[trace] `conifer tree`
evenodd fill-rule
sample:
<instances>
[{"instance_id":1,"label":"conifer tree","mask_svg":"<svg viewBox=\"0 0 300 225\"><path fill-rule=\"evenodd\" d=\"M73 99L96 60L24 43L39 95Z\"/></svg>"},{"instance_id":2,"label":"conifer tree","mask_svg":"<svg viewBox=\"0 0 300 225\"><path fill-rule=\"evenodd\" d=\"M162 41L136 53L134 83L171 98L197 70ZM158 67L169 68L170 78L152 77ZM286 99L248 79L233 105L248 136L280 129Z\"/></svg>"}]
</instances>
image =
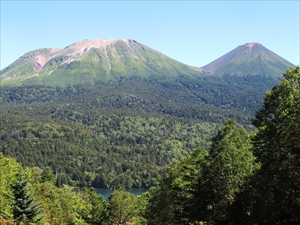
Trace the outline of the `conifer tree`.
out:
<instances>
[{"instance_id":1,"label":"conifer tree","mask_svg":"<svg viewBox=\"0 0 300 225\"><path fill-rule=\"evenodd\" d=\"M21 224L22 221L25 225L32 223L38 223L42 219L44 215L42 215L43 210L40 204L41 203L36 203L33 196L33 193L28 185L29 181L29 180L24 179L24 175L21 173L17 176L17 180L13 183L11 187L12 191L12 195L7 195L10 200L13 209L12 211L14 224L16 225ZM3 214L8 220L9 216Z\"/></svg>"}]
</instances>

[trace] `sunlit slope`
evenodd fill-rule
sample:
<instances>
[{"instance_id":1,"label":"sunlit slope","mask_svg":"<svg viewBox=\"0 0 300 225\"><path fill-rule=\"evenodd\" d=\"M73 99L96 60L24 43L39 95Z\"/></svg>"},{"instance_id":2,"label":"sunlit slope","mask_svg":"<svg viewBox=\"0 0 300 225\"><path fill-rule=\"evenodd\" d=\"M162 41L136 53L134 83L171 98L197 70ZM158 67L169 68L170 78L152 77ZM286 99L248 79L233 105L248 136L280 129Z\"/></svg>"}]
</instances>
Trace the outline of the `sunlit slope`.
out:
<instances>
[{"instance_id":1,"label":"sunlit slope","mask_svg":"<svg viewBox=\"0 0 300 225\"><path fill-rule=\"evenodd\" d=\"M200 76L204 73L202 69L189 66L172 59L161 53L131 39L123 40L124 39L108 40L95 39L93 40L86 40L75 43L63 49L40 49L25 54L16 61L1 71L1 85L7 85L11 86L37 84L55 86L64 86L72 84L79 84L92 83L96 81L104 81L117 80L133 76L136 76L163 80L180 76L196 78Z\"/></svg>"},{"instance_id":2,"label":"sunlit slope","mask_svg":"<svg viewBox=\"0 0 300 225\"><path fill-rule=\"evenodd\" d=\"M275 53L266 48L262 45L258 43L245 43L247 44L241 45L224 55L210 63L202 67L205 71L212 75L221 76L238 76L242 77L249 76L256 76L274 78L281 78L286 69L294 65L286 60Z\"/></svg>"}]
</instances>

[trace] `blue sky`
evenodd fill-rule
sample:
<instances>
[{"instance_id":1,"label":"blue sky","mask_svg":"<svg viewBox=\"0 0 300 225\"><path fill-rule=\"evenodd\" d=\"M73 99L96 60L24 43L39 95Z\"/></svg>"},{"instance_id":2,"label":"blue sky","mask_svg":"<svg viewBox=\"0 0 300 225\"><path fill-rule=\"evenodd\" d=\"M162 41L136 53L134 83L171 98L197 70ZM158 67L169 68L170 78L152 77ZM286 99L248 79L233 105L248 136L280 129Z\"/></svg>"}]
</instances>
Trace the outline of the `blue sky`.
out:
<instances>
[{"instance_id":1,"label":"blue sky","mask_svg":"<svg viewBox=\"0 0 300 225\"><path fill-rule=\"evenodd\" d=\"M102 39L131 38L165 54L174 59L189 65L201 67L230 51L238 46L247 42L257 42L293 63L299 66L299 32L300 28L299 21L299 1L173 1L48 1L1 1L1 70L26 52L44 47L63 48L73 43L81 40L98 38Z\"/></svg>"}]
</instances>

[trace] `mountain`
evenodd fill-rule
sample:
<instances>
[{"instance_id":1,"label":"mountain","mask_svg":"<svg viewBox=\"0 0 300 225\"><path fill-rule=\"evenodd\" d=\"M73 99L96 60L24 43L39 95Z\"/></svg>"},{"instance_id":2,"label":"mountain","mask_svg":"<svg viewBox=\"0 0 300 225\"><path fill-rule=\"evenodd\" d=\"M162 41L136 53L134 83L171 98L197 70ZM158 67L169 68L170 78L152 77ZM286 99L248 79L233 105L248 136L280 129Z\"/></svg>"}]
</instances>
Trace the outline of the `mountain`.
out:
<instances>
[{"instance_id":1,"label":"mountain","mask_svg":"<svg viewBox=\"0 0 300 225\"><path fill-rule=\"evenodd\" d=\"M197 78L209 75L221 77L235 76L236 77L247 77L251 76L276 79L275 83L281 78L284 71L289 67L294 65L266 48L260 44L256 43L248 43L241 45L207 65L201 68L189 66L172 59L171 58L132 39L120 39L108 40L95 39L79 41L62 49L48 48L43 48L26 53L14 62L0 71L1 86L16 86L37 84L51 86L64 86L78 84L94 83L98 81L105 82L110 81L114 81L135 76L157 80L166 80L180 77Z\"/></svg>"},{"instance_id":2,"label":"mountain","mask_svg":"<svg viewBox=\"0 0 300 225\"><path fill-rule=\"evenodd\" d=\"M93 40L84 40L68 46L63 49L45 48L32 51L25 54L9 66L0 71L1 81L2 85L8 85L12 86L19 85L39 84L51 86L63 86L81 83L93 83L96 81L103 81L118 80L121 78L127 78L133 76L138 76L146 78L164 79L175 78L181 75L191 77L197 77L202 75L204 70L186 65L172 59L163 54L148 47L132 39L122 40L124 39L107 40L95 39Z\"/></svg>"},{"instance_id":3,"label":"mountain","mask_svg":"<svg viewBox=\"0 0 300 225\"><path fill-rule=\"evenodd\" d=\"M292 64L283 63L283 59L258 44L248 44L241 46L202 69L189 66L174 60L146 46L131 39L102 40L94 39L75 43L63 49L45 48L32 51L24 55L0 72L1 84L0 101L1 109L0 150L3 154L14 157L25 166L37 166L42 169L49 167L57 175L59 184L101 187L114 187L121 184L127 187L148 187L156 184L165 167L181 157L190 153L194 148L207 147L217 127L229 118L235 118L238 123L250 130L252 119L256 111L260 109L265 92L281 78L283 71Z\"/></svg>"},{"instance_id":4,"label":"mountain","mask_svg":"<svg viewBox=\"0 0 300 225\"><path fill-rule=\"evenodd\" d=\"M270 88L278 82L287 68L293 65L256 42L242 45L202 68L197 68L186 65L172 59L159 52L131 39L123 40L124 39L106 40L96 39L77 42L62 49L47 48L35 50L25 54L0 72L2 91L0 95L0 103L51 103L55 102L60 104L74 101L87 103L83 108L96 107L116 107L123 110L129 108L133 110L181 117L202 119L206 121L219 123L229 116L239 118L238 122L246 124L253 115L261 106L263 96L266 90ZM14 89L4 88L4 86L17 87ZM55 88L60 87L64 89Z\"/></svg>"},{"instance_id":5,"label":"mountain","mask_svg":"<svg viewBox=\"0 0 300 225\"><path fill-rule=\"evenodd\" d=\"M288 67L294 66L294 65L258 43L251 42L241 45L224 55L210 63L202 67L206 72L212 75L219 76L258 76L272 78L282 78L282 75Z\"/></svg>"}]
</instances>

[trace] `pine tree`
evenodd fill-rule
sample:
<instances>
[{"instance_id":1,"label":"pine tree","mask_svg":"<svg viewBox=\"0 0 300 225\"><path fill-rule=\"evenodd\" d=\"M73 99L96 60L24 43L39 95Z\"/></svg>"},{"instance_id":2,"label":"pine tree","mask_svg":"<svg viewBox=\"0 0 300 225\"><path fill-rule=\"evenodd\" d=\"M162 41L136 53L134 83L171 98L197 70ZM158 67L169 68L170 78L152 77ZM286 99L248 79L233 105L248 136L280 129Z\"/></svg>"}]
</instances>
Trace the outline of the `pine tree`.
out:
<instances>
[{"instance_id":1,"label":"pine tree","mask_svg":"<svg viewBox=\"0 0 300 225\"><path fill-rule=\"evenodd\" d=\"M9 199L10 199L13 210L12 214L13 214L14 225L15 224L19 224L22 222L26 225L30 223L38 223L42 219L44 215L41 215L43 211L42 207L41 207L40 203L36 203L34 200L33 193L28 185L29 181L24 179L24 175L23 174L19 174L16 181L13 183L11 187L12 191L12 195L8 195ZM9 216L5 215L3 215L7 218Z\"/></svg>"}]
</instances>

